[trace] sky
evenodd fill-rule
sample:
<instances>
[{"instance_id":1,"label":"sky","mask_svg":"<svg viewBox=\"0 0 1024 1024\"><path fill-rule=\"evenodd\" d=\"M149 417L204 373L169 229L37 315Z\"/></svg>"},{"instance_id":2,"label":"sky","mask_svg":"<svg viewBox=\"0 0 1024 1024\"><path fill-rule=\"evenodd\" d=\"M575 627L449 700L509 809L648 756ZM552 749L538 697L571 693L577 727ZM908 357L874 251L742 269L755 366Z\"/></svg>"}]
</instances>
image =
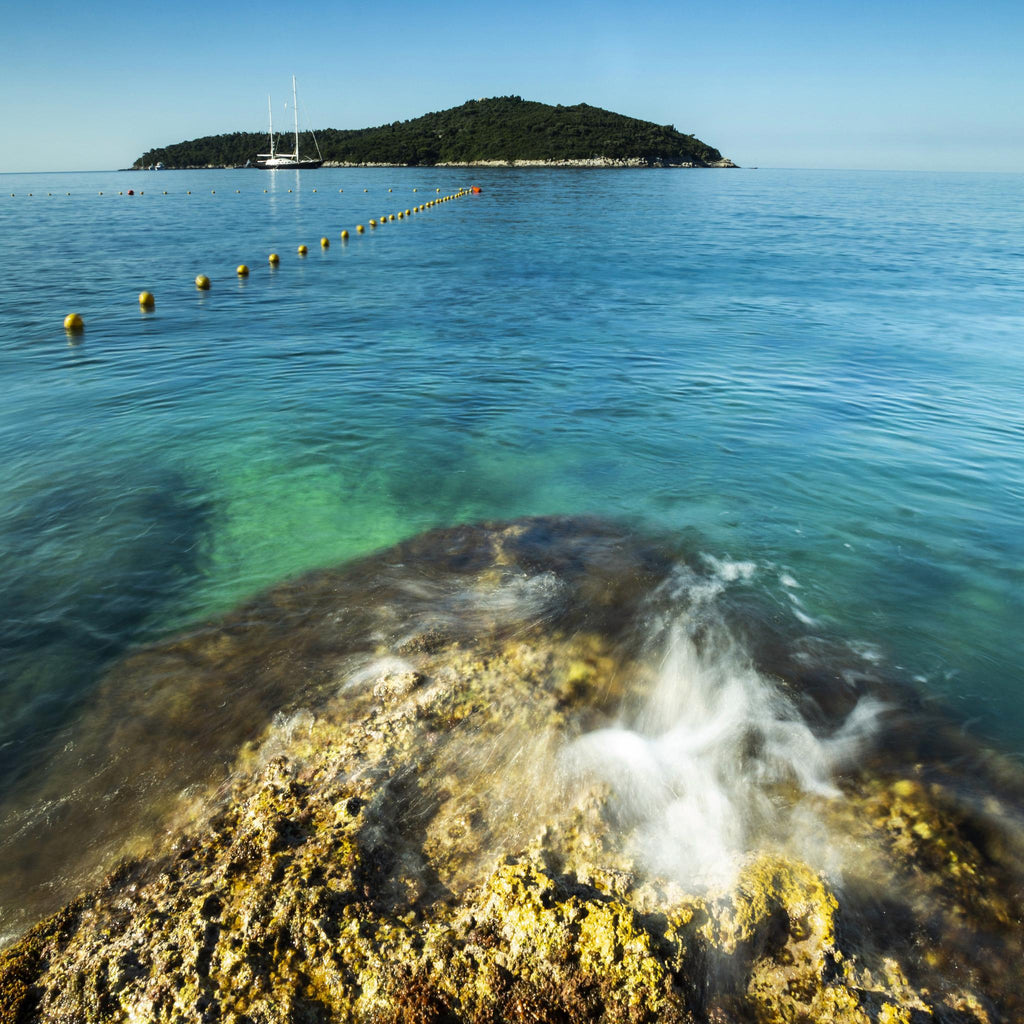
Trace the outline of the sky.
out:
<instances>
[{"instance_id":1,"label":"sky","mask_svg":"<svg viewBox=\"0 0 1024 1024\"><path fill-rule=\"evenodd\" d=\"M76 0L43 0L9 6L0 29L0 66L6 144L0 152L0 172L114 169L127 166L151 148L212 134L266 130L268 92L273 93L275 123L285 127L292 73L298 77L301 107L313 128L361 128L415 117L475 99L512 94L551 104L586 103L692 133L742 166L1024 172L1024 3L1019 0L763 0L593 0L589 3L527 0L513 4L392 0L287 4L257 0L244 4L213 0L197 5L116 2L93 5Z\"/></svg>"}]
</instances>

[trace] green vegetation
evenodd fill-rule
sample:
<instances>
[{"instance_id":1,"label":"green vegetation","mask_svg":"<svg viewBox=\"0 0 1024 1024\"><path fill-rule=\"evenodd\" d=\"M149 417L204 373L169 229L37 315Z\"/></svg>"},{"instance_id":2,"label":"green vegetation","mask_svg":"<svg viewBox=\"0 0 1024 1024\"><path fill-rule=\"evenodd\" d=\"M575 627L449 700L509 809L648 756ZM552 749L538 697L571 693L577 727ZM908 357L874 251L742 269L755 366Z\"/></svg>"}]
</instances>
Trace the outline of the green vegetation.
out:
<instances>
[{"instance_id":1,"label":"green vegetation","mask_svg":"<svg viewBox=\"0 0 1024 1024\"><path fill-rule=\"evenodd\" d=\"M328 129L316 132L323 158L330 163L417 165L525 160L534 161L637 160L650 165L668 164L705 166L723 162L719 151L669 125L658 125L584 104L558 107L511 96L467 102L460 106L410 120L359 130ZM139 169L161 162L168 168L243 165L268 147L266 134L238 132L188 141L147 151L132 165ZM314 151L310 136L300 137L300 147L305 154ZM287 135L283 137L281 149L291 149Z\"/></svg>"}]
</instances>

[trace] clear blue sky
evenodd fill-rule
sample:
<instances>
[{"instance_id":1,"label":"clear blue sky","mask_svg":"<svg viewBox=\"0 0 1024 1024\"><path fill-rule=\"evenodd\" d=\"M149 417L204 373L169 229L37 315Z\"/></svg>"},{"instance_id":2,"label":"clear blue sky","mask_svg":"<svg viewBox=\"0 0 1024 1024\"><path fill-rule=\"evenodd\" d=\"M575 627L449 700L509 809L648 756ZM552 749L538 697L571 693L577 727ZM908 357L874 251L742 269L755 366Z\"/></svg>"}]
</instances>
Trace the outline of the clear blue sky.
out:
<instances>
[{"instance_id":1,"label":"clear blue sky","mask_svg":"<svg viewBox=\"0 0 1024 1024\"><path fill-rule=\"evenodd\" d=\"M510 94L551 103L586 102L693 133L745 166L1024 171L1024 3L1019 0L857 0L764 0L695 0L486 3L345 2L160 4L147 0L90 5L77 0L44 0L8 6L0 28L0 73L5 116L0 171L85 170L124 167L150 147L236 130L265 130L267 91L275 93L275 117L282 117L293 71L299 78L300 102L314 127L360 128L455 106L471 98Z\"/></svg>"}]
</instances>

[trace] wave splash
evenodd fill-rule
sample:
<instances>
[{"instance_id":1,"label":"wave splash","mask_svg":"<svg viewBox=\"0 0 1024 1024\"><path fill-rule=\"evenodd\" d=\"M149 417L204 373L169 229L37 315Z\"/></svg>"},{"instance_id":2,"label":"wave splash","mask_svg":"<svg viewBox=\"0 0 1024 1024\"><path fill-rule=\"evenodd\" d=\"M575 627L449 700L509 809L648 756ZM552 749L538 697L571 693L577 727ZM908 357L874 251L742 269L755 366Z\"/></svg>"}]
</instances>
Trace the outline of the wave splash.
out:
<instances>
[{"instance_id":1,"label":"wave splash","mask_svg":"<svg viewBox=\"0 0 1024 1024\"><path fill-rule=\"evenodd\" d=\"M774 846L826 867L836 855L813 808L815 801L842 798L834 778L867 749L885 706L877 698L863 696L839 724L824 732L813 729L779 681L759 671L723 620L715 603L730 582L753 575L753 566L721 562L710 579L682 566L662 585L652 604L663 609L648 617L646 647L657 670L644 698L614 725L584 734L569 745L562 756L562 777L573 786L602 783L610 789L608 808L617 828L629 833L633 856L650 871L692 887L730 885L745 853Z\"/></svg>"}]
</instances>

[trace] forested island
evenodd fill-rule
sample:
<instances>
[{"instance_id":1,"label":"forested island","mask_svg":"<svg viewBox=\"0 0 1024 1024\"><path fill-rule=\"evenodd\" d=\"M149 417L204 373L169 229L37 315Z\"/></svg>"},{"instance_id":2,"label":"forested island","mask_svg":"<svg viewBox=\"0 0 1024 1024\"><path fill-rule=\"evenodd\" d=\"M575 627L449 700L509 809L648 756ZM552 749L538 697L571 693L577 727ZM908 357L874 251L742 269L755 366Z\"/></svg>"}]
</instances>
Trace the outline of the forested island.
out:
<instances>
[{"instance_id":1,"label":"forested island","mask_svg":"<svg viewBox=\"0 0 1024 1024\"><path fill-rule=\"evenodd\" d=\"M434 166L453 165L548 165L734 167L718 150L670 125L659 125L581 103L573 106L553 105L509 96L469 101L455 108L381 126L354 130L324 129L314 133L326 166L367 165ZM160 164L169 169L245 166L267 147L267 133L237 132L200 138L150 150L136 160L132 169L143 169ZM313 151L313 133L300 133L300 149ZM285 147L291 149L291 137L285 136Z\"/></svg>"}]
</instances>

